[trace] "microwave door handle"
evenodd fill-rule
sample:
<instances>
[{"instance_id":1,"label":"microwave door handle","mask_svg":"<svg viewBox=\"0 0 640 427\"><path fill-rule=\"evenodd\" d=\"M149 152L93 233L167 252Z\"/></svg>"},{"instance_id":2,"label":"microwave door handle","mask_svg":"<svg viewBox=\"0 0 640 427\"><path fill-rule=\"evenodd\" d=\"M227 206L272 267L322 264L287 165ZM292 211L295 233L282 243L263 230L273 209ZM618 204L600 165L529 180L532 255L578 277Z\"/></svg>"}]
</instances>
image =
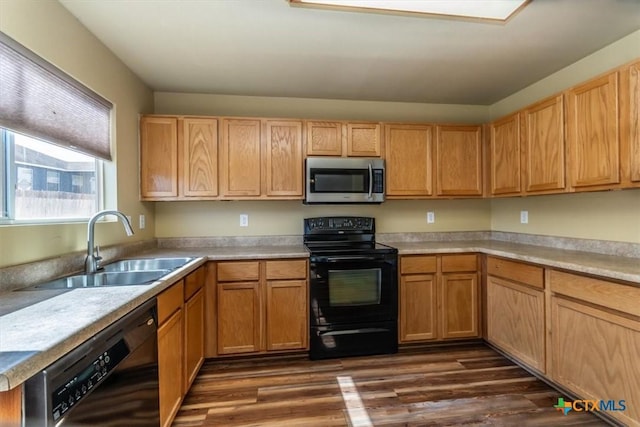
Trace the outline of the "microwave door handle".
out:
<instances>
[{"instance_id":1,"label":"microwave door handle","mask_svg":"<svg viewBox=\"0 0 640 427\"><path fill-rule=\"evenodd\" d=\"M368 199L370 199L372 198L373 186L373 172L372 165L370 162L368 166L369 176L369 184Z\"/></svg>"}]
</instances>

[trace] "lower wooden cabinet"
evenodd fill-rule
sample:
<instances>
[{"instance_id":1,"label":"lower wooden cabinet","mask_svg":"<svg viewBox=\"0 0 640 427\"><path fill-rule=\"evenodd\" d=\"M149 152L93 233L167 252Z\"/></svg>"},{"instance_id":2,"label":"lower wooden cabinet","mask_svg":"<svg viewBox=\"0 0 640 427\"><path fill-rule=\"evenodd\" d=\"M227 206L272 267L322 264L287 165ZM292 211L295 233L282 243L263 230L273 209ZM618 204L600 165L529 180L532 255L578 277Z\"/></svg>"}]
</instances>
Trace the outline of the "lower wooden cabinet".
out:
<instances>
[{"instance_id":1,"label":"lower wooden cabinet","mask_svg":"<svg viewBox=\"0 0 640 427\"><path fill-rule=\"evenodd\" d=\"M204 290L201 288L190 298L185 303L184 308L185 342L184 346L185 350L185 373L184 377L185 383L184 388L186 392L193 382L198 372L204 361L204 301Z\"/></svg>"},{"instance_id":2,"label":"lower wooden cabinet","mask_svg":"<svg viewBox=\"0 0 640 427\"><path fill-rule=\"evenodd\" d=\"M253 282L218 283L218 353L222 355L227 354L251 353L260 351L261 327L261 316L260 285L258 281Z\"/></svg>"},{"instance_id":3,"label":"lower wooden cabinet","mask_svg":"<svg viewBox=\"0 0 640 427\"><path fill-rule=\"evenodd\" d=\"M551 296L551 359L552 379L575 393L583 399L614 401L619 409L618 401L624 401L626 410L606 412L626 425L640 426L640 303L640 288L584 276L551 270L550 274Z\"/></svg>"},{"instance_id":4,"label":"lower wooden cabinet","mask_svg":"<svg viewBox=\"0 0 640 427\"><path fill-rule=\"evenodd\" d=\"M545 318L544 272L542 267L488 256L487 263L487 340L528 366L542 373L546 373Z\"/></svg>"},{"instance_id":5,"label":"lower wooden cabinet","mask_svg":"<svg viewBox=\"0 0 640 427\"><path fill-rule=\"evenodd\" d=\"M204 360L204 311L205 267L200 267L161 293L157 299L158 321L158 353L159 375L160 419L162 427L171 425L183 399L196 376Z\"/></svg>"},{"instance_id":6,"label":"lower wooden cabinet","mask_svg":"<svg viewBox=\"0 0 640 427\"><path fill-rule=\"evenodd\" d=\"M399 327L400 331L399 338L399 342L411 342L433 340L437 338L437 319L436 276L434 271L434 274L418 274L402 275L400 281L400 288Z\"/></svg>"},{"instance_id":7,"label":"lower wooden cabinet","mask_svg":"<svg viewBox=\"0 0 640 427\"><path fill-rule=\"evenodd\" d=\"M0 392L0 426L7 427L20 427L22 424L22 391L23 387L20 385L6 391Z\"/></svg>"},{"instance_id":8,"label":"lower wooden cabinet","mask_svg":"<svg viewBox=\"0 0 640 427\"><path fill-rule=\"evenodd\" d=\"M461 254L447 255L412 255L402 256L400 262L399 323L399 343L419 342L442 339L471 338L479 336L478 258L476 254Z\"/></svg>"},{"instance_id":9,"label":"lower wooden cabinet","mask_svg":"<svg viewBox=\"0 0 640 427\"><path fill-rule=\"evenodd\" d=\"M183 317L182 309L179 309L170 316L158 329L158 347L159 381L160 419L162 427L169 426L174 418L178 411L182 400L183 394Z\"/></svg>"},{"instance_id":10,"label":"lower wooden cabinet","mask_svg":"<svg viewBox=\"0 0 640 427\"><path fill-rule=\"evenodd\" d=\"M276 351L306 348L308 334L307 327L307 280L275 280L267 282L266 315L266 351Z\"/></svg>"},{"instance_id":11,"label":"lower wooden cabinet","mask_svg":"<svg viewBox=\"0 0 640 427\"><path fill-rule=\"evenodd\" d=\"M217 350L219 355L226 355L275 351L302 350L308 348L308 265L306 259L282 260L230 261L217 263Z\"/></svg>"}]
</instances>

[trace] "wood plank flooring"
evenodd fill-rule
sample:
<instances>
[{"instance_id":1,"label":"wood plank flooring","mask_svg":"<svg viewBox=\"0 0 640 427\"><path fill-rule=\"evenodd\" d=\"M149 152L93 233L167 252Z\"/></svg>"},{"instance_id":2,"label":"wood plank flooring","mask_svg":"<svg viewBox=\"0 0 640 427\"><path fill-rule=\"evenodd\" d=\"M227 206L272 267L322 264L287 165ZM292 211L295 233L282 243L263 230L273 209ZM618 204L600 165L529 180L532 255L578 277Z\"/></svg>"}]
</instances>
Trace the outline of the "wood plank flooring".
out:
<instances>
[{"instance_id":1,"label":"wood plank flooring","mask_svg":"<svg viewBox=\"0 0 640 427\"><path fill-rule=\"evenodd\" d=\"M553 408L560 394L527 372L483 344L403 350L399 354L313 361L301 356L228 361L210 360L205 363L177 415L173 427L218 426L471 426L489 425L512 426L602 426L607 424L589 413L571 411L566 417Z\"/></svg>"}]
</instances>

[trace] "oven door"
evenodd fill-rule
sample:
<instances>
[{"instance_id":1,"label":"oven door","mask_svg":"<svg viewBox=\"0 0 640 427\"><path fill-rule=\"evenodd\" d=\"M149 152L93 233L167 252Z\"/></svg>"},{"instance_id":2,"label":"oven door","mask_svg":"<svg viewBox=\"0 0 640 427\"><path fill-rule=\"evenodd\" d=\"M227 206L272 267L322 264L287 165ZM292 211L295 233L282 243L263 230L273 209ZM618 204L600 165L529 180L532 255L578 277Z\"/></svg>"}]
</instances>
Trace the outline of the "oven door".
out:
<instances>
[{"instance_id":1,"label":"oven door","mask_svg":"<svg viewBox=\"0 0 640 427\"><path fill-rule=\"evenodd\" d=\"M310 256L310 321L312 326L321 326L382 321L395 321L397 317L397 254L373 254L369 255L352 255Z\"/></svg>"}]
</instances>

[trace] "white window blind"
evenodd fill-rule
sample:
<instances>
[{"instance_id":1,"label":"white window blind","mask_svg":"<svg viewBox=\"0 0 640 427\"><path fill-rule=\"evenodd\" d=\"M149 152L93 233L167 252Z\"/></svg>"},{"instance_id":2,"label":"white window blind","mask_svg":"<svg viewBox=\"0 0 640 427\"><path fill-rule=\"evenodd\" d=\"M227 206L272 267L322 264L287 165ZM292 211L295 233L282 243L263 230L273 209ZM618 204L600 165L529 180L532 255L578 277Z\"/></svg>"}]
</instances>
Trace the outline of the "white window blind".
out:
<instances>
[{"instance_id":1,"label":"white window blind","mask_svg":"<svg viewBox=\"0 0 640 427\"><path fill-rule=\"evenodd\" d=\"M111 160L110 137L112 104L59 69L38 56L4 34L0 32L0 126L36 138L40 139L105 160Z\"/></svg>"}]
</instances>

